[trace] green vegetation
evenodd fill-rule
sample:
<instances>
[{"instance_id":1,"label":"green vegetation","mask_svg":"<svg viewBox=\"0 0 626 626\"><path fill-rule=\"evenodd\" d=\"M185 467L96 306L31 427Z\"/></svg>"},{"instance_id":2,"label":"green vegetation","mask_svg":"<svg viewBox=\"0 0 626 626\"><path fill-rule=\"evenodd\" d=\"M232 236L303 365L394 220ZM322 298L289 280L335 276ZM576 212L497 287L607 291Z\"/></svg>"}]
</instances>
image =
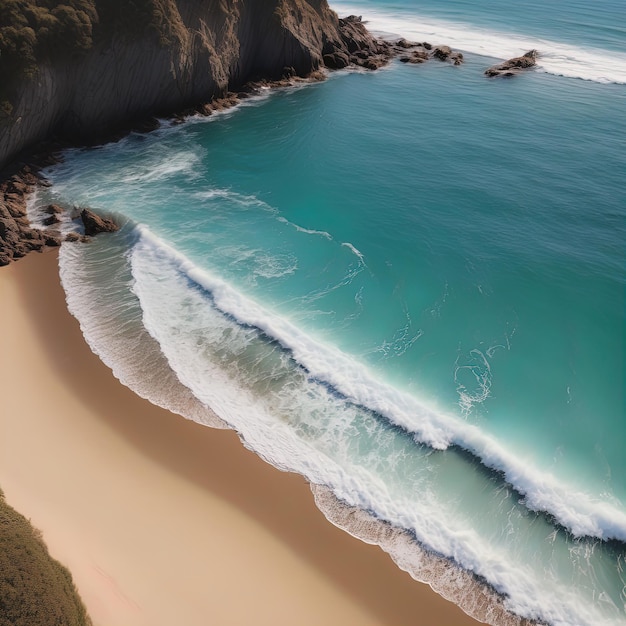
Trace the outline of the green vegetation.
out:
<instances>
[{"instance_id":1,"label":"green vegetation","mask_svg":"<svg viewBox=\"0 0 626 626\"><path fill-rule=\"evenodd\" d=\"M39 62L44 59L54 60L83 53L92 47L93 26L99 22L94 0L67 0L63 3L42 0L38 1L26 0L0 0L0 123L10 117L12 110L10 93L12 87L18 82L36 75Z\"/></svg>"},{"instance_id":2,"label":"green vegetation","mask_svg":"<svg viewBox=\"0 0 626 626\"><path fill-rule=\"evenodd\" d=\"M99 22L94 0L68 0L64 3L60 3L41 0L37 2L30 0L0 0L0 77L11 76L17 73L33 75L36 71L38 61L42 59L53 59L64 56L83 53L92 47L93 26Z\"/></svg>"},{"instance_id":3,"label":"green vegetation","mask_svg":"<svg viewBox=\"0 0 626 626\"><path fill-rule=\"evenodd\" d=\"M0 490L0 626L91 626L91 622L73 584L70 572L58 562L51 558L39 532L32 528L29 522L6 503Z\"/></svg>"},{"instance_id":4,"label":"green vegetation","mask_svg":"<svg viewBox=\"0 0 626 626\"><path fill-rule=\"evenodd\" d=\"M0 0L0 123L12 115L11 89L22 81L36 76L39 65L44 62L57 62L82 55L92 48L95 42L109 40L114 36L132 39L144 33L153 34L161 45L166 46L185 37L186 32L175 0L65 0L58 2L51 0Z\"/></svg>"}]
</instances>

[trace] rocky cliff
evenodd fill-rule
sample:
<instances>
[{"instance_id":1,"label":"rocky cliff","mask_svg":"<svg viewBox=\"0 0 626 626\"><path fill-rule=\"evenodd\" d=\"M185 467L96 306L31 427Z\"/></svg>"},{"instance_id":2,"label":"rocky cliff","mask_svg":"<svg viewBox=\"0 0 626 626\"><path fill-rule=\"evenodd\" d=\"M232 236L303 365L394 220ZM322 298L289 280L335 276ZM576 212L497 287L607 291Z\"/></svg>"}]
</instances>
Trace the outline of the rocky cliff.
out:
<instances>
[{"instance_id":1,"label":"rocky cliff","mask_svg":"<svg viewBox=\"0 0 626 626\"><path fill-rule=\"evenodd\" d=\"M215 99L228 106L237 100L228 94L253 81L310 76L324 65L333 69L355 64L374 69L387 61L393 53L391 45L372 38L359 18L340 19L323 0L116 0L0 0L0 266L33 250L60 244L61 237L53 224L45 231L32 228L26 216L26 196L38 180L38 166L50 163L46 150L34 156L32 146L50 138L79 143L101 140L150 116L166 115L197 107L209 113ZM22 152L26 150L26 163L8 166Z\"/></svg>"},{"instance_id":2,"label":"rocky cliff","mask_svg":"<svg viewBox=\"0 0 626 626\"><path fill-rule=\"evenodd\" d=\"M143 0L125 5L114 0L65 0L73 13L59 14L59 3L47 2L53 9L40 8L28 0L8 0L22 33L13 44L15 57L19 61L19 46L31 45L36 56L32 70L16 79L0 76L8 105L0 125L0 169L25 148L55 133L65 137L85 139L102 136L123 123L149 115L165 114L208 101L255 79L279 79L283 74L305 76L327 63L330 67L343 66L356 48L370 47L369 53L378 54L378 45L360 23L341 21L324 0ZM54 18L57 29L61 19L71 20L64 30L79 33L80 43L64 55L51 53L37 41L45 35L50 39L48 22ZM4 52L2 30L6 33L5 48L11 44L9 31L0 24L0 55ZM143 12L125 15L124 11L135 4L143 8ZM50 12L43 16L33 10Z\"/></svg>"}]
</instances>

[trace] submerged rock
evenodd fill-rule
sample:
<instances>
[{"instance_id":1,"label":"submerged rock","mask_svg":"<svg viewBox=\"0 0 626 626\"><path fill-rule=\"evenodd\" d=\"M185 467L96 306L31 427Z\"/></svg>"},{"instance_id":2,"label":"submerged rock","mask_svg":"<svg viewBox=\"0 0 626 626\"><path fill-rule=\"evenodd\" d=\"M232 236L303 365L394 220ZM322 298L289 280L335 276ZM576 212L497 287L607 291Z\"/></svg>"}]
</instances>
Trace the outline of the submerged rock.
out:
<instances>
[{"instance_id":1,"label":"submerged rock","mask_svg":"<svg viewBox=\"0 0 626 626\"><path fill-rule=\"evenodd\" d=\"M425 62L429 59L429 55L424 49L420 48L421 49L414 50L411 55L404 55L399 58L400 62L407 63L417 64Z\"/></svg>"},{"instance_id":2,"label":"submerged rock","mask_svg":"<svg viewBox=\"0 0 626 626\"><path fill-rule=\"evenodd\" d=\"M410 42L405 39L405 38L401 38L394 43L396 47L405 49L415 47L419 45L419 44L415 42Z\"/></svg>"},{"instance_id":3,"label":"submerged rock","mask_svg":"<svg viewBox=\"0 0 626 626\"><path fill-rule=\"evenodd\" d=\"M61 221L57 215L53 214L43 220L43 224L46 226L50 226L58 223Z\"/></svg>"},{"instance_id":4,"label":"submerged rock","mask_svg":"<svg viewBox=\"0 0 626 626\"><path fill-rule=\"evenodd\" d=\"M492 66L484 71L485 75L489 77L508 76L512 76L536 65L536 60L540 54L535 50L531 50L520 57L515 57L496 65Z\"/></svg>"}]
</instances>

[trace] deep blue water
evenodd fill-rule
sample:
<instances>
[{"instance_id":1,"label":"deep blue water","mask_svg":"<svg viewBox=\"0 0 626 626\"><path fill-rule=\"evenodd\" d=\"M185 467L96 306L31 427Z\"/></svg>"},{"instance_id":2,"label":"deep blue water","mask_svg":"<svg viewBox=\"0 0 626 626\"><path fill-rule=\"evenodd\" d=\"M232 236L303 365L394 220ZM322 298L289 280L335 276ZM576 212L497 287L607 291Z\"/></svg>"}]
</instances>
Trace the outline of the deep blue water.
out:
<instances>
[{"instance_id":1,"label":"deep blue water","mask_svg":"<svg viewBox=\"0 0 626 626\"><path fill-rule=\"evenodd\" d=\"M263 458L329 488L340 500L408 533L429 554L448 557L504 595L508 610L553 624L626 624L624 567L626 532L626 417L624 409L626 90L624 7L620 2L552 3L376 2L333 4L340 13L361 13L375 31L455 46L465 52L466 64L456 67L435 61L415 67L395 62L381 72L338 72L323 83L273 93L220 116L191 122L95 149L67 153L65 163L49 172L55 202L87 205L124 216L130 221L119 234L62 250L61 269L71 311L80 318L87 340L124 382L155 402L168 406L178 381L234 428ZM535 47L541 54L539 68L509 80L488 80L482 73L492 63ZM137 327L149 331L155 371L169 366L175 375L167 385L151 386L150 359L132 363L126 347ZM418 579L440 579L413 559L410 568ZM406 569L407 548L386 547ZM175 410L203 422L202 413L179 404Z\"/></svg>"}]
</instances>

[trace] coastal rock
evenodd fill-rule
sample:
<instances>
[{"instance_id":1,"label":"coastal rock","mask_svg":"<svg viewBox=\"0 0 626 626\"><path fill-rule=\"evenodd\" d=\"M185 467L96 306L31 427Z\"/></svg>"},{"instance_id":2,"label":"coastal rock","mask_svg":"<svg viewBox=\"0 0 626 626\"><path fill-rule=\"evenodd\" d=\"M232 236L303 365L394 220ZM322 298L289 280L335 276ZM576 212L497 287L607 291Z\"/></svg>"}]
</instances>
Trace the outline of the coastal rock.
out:
<instances>
[{"instance_id":1,"label":"coastal rock","mask_svg":"<svg viewBox=\"0 0 626 626\"><path fill-rule=\"evenodd\" d=\"M404 49L412 48L418 46L419 44L414 42L410 42L408 41L404 38L400 38L400 39L396 41L394 45L399 48Z\"/></svg>"},{"instance_id":2,"label":"coastal rock","mask_svg":"<svg viewBox=\"0 0 626 626\"><path fill-rule=\"evenodd\" d=\"M426 61L430 58L428 54L423 47L415 50L409 55L404 55L399 58L400 61L406 63L418 64Z\"/></svg>"},{"instance_id":3,"label":"coastal rock","mask_svg":"<svg viewBox=\"0 0 626 626\"><path fill-rule=\"evenodd\" d=\"M59 216L58 218L56 214L53 214L43 220L43 224L46 226L50 226L59 223L60 221Z\"/></svg>"},{"instance_id":4,"label":"coastal rock","mask_svg":"<svg viewBox=\"0 0 626 626\"><path fill-rule=\"evenodd\" d=\"M444 61L448 59L452 53L451 47L447 46L436 46L432 51L432 56L440 60Z\"/></svg>"},{"instance_id":5,"label":"coastal rock","mask_svg":"<svg viewBox=\"0 0 626 626\"><path fill-rule=\"evenodd\" d=\"M326 54L323 56L323 60L326 67L330 69L342 69L346 67L350 64L350 59L347 54L341 51L330 54Z\"/></svg>"},{"instance_id":6,"label":"coastal rock","mask_svg":"<svg viewBox=\"0 0 626 626\"><path fill-rule=\"evenodd\" d=\"M500 64L495 65L485 70L484 74L489 77L497 77L501 76L505 77L509 76L513 76L521 71L528 69L536 65L536 60L539 55L537 50L531 50L522 56L512 58Z\"/></svg>"},{"instance_id":7,"label":"coastal rock","mask_svg":"<svg viewBox=\"0 0 626 626\"><path fill-rule=\"evenodd\" d=\"M368 69L377 69L388 63L395 53L390 43L375 38L367 29L360 16L352 15L338 20L339 39L327 39L324 44L323 51L323 63L329 69L342 69L352 64Z\"/></svg>"},{"instance_id":8,"label":"coastal rock","mask_svg":"<svg viewBox=\"0 0 626 626\"><path fill-rule=\"evenodd\" d=\"M454 65L458 65L462 64L464 60L464 56L461 52L455 51L450 57L450 59L453 63Z\"/></svg>"},{"instance_id":9,"label":"coastal rock","mask_svg":"<svg viewBox=\"0 0 626 626\"><path fill-rule=\"evenodd\" d=\"M43 232L44 242L46 246L51 247L59 247L61 244L63 239L60 231L56 230L47 230Z\"/></svg>"},{"instance_id":10,"label":"coastal rock","mask_svg":"<svg viewBox=\"0 0 626 626\"><path fill-rule=\"evenodd\" d=\"M464 58L462 53L457 51L453 51L449 46L444 45L435 47L432 51L432 56L442 61L451 61L455 65L460 65L463 61Z\"/></svg>"},{"instance_id":11,"label":"coastal rock","mask_svg":"<svg viewBox=\"0 0 626 626\"><path fill-rule=\"evenodd\" d=\"M119 230L119 226L111 220L106 218L102 218L87 208L81 210L80 216L84 226L85 234L88 236L94 236L99 233L104 232L114 232Z\"/></svg>"},{"instance_id":12,"label":"coastal rock","mask_svg":"<svg viewBox=\"0 0 626 626\"><path fill-rule=\"evenodd\" d=\"M46 244L45 235L39 230L31 228L26 212L26 196L37 178L31 167L27 166L0 184L0 265L7 265L11 260L23 257L30 251L43 249Z\"/></svg>"},{"instance_id":13,"label":"coastal rock","mask_svg":"<svg viewBox=\"0 0 626 626\"><path fill-rule=\"evenodd\" d=\"M53 135L78 143L94 143L113 137L116 130L149 130L158 125L154 118L187 109L196 110L204 103L241 89L247 82L260 80L279 81L288 78L316 76L323 67L341 68L355 51L367 51L367 58L358 57L357 64L366 67L378 66L390 58L389 45L372 37L359 17L353 16L340 20L325 0L269 0L262 2L242 2L238 0L173 0L163 3L156 0L144 0L137 3L119 3L121 15L111 12L106 3L99 4L88 46L78 54L62 56L46 54L44 47L34 49L37 55L34 76L0 77L0 82L10 106L0 111L0 170L21 151ZM147 20L118 20L132 11L144 12Z\"/></svg>"}]
</instances>

